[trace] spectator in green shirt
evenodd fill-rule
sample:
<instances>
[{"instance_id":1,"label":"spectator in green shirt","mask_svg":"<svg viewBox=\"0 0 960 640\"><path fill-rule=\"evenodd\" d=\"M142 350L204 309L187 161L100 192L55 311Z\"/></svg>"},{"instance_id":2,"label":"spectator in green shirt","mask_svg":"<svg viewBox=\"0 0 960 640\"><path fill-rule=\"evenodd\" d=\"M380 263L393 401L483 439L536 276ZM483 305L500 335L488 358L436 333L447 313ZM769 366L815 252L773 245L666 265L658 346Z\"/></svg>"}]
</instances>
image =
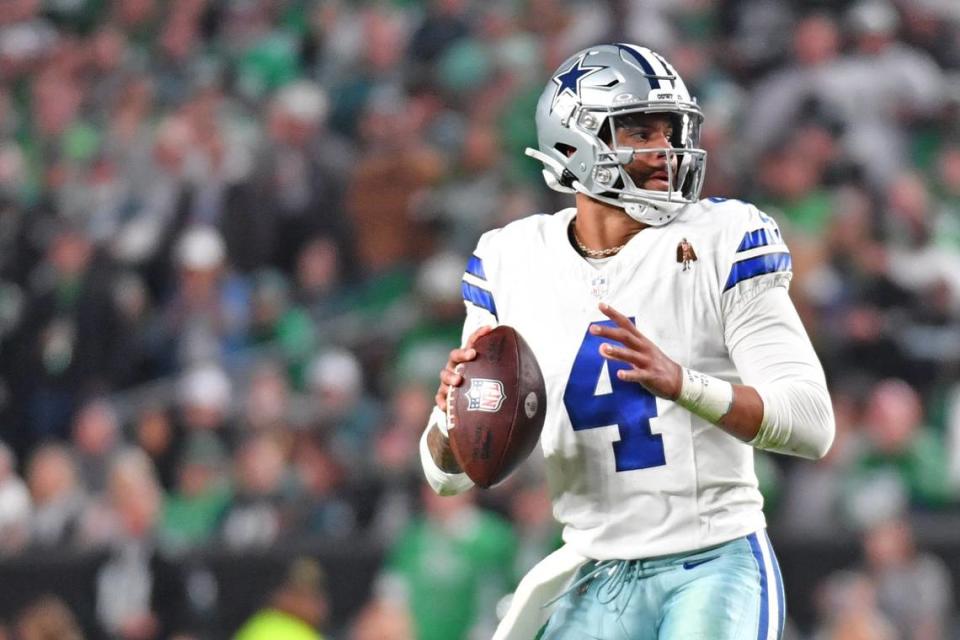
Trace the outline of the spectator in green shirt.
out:
<instances>
[{"instance_id":1,"label":"spectator in green shirt","mask_svg":"<svg viewBox=\"0 0 960 640\"><path fill-rule=\"evenodd\" d=\"M512 526L501 518L475 506L470 493L440 498L424 484L425 513L402 532L389 554L386 573L380 581L381 594L389 599L406 602L413 620L417 640L465 640L471 637L490 637L497 621L484 616L492 616L498 600L515 587L514 558L517 540Z\"/></svg>"},{"instance_id":2,"label":"spectator in green shirt","mask_svg":"<svg viewBox=\"0 0 960 640\"><path fill-rule=\"evenodd\" d=\"M178 483L175 491L164 500L160 529L162 542L173 550L180 550L205 543L216 531L231 501L231 487L222 474L227 460L226 453L215 437L206 433L191 434L184 453L178 474Z\"/></svg>"},{"instance_id":3,"label":"spectator in green shirt","mask_svg":"<svg viewBox=\"0 0 960 640\"><path fill-rule=\"evenodd\" d=\"M847 478L846 489L848 510L857 523L870 524L894 515L904 507L923 508L936 508L944 505L950 496L944 443L940 434L924 424L923 408L919 394L906 382L896 379L888 379L878 383L870 393L864 414L863 434L865 438L861 452L852 462Z\"/></svg>"}]
</instances>

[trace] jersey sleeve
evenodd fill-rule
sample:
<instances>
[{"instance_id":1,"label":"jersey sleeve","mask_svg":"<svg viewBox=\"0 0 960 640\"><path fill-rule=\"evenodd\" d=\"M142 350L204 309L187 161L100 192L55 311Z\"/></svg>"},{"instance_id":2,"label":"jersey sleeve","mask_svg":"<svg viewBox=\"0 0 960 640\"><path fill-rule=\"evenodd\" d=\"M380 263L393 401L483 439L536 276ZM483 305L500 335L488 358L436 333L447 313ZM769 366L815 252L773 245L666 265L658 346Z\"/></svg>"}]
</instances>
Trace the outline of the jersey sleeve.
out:
<instances>
[{"instance_id":1,"label":"jersey sleeve","mask_svg":"<svg viewBox=\"0 0 960 640\"><path fill-rule=\"evenodd\" d=\"M756 390L763 402L763 418L759 434L751 443L754 447L779 453L814 459L823 457L831 445L834 435L834 415L822 367L787 291L782 287L770 287L758 294L728 319L726 330L727 346L742 381Z\"/></svg>"},{"instance_id":2,"label":"jersey sleeve","mask_svg":"<svg viewBox=\"0 0 960 640\"><path fill-rule=\"evenodd\" d=\"M831 446L834 433L834 418L823 369L788 293L792 272L790 252L775 221L754 207L745 205L728 231L720 251L722 284L721 301L726 345L743 383L752 386L763 400L764 412L760 432L751 445L761 449L809 458L821 458Z\"/></svg>"}]
</instances>

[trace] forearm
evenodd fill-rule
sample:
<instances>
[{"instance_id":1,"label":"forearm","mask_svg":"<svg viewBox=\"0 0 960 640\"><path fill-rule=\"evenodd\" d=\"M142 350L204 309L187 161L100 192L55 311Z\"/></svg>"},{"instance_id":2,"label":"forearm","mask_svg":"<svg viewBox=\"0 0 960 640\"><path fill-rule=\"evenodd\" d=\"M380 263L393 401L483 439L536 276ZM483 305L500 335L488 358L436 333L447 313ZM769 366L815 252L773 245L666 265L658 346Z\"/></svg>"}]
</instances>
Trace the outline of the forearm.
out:
<instances>
[{"instance_id":1,"label":"forearm","mask_svg":"<svg viewBox=\"0 0 960 640\"><path fill-rule=\"evenodd\" d=\"M771 407L769 411L757 388L745 385L733 385L734 399L729 412L719 420L718 426L739 439L756 447L787 454L816 459L825 455L833 439L833 417L828 395L825 389L810 388L798 394L796 398L786 400L789 417L778 416L785 411Z\"/></svg>"},{"instance_id":2,"label":"forearm","mask_svg":"<svg viewBox=\"0 0 960 640\"><path fill-rule=\"evenodd\" d=\"M733 389L733 401L728 412L720 418L717 426L737 438L745 442L751 442L756 436L760 429L763 418L764 406L763 401L755 388L745 385L734 384Z\"/></svg>"},{"instance_id":3,"label":"forearm","mask_svg":"<svg viewBox=\"0 0 960 640\"><path fill-rule=\"evenodd\" d=\"M433 490L440 495L452 495L464 492L475 485L461 470L455 459L451 448L441 429L445 417L442 411L435 407L428 424L421 437L420 444L420 456L425 478Z\"/></svg>"},{"instance_id":4,"label":"forearm","mask_svg":"<svg viewBox=\"0 0 960 640\"><path fill-rule=\"evenodd\" d=\"M457 462L448 438L443 435L437 426L432 425L428 427L427 436L427 444L429 452L433 460L439 469L446 473L454 474L464 472Z\"/></svg>"},{"instance_id":5,"label":"forearm","mask_svg":"<svg viewBox=\"0 0 960 640\"><path fill-rule=\"evenodd\" d=\"M677 403L735 437L757 448L814 459L823 457L832 442L834 420L828 392L821 381L799 376L755 386L734 384L685 369L683 373L684 385Z\"/></svg>"},{"instance_id":6,"label":"forearm","mask_svg":"<svg viewBox=\"0 0 960 640\"><path fill-rule=\"evenodd\" d=\"M814 459L822 458L831 446L835 431L833 410L828 391L823 380L798 378L755 385L763 403L763 421L757 436L749 442L755 447L780 453Z\"/></svg>"},{"instance_id":7,"label":"forearm","mask_svg":"<svg viewBox=\"0 0 960 640\"><path fill-rule=\"evenodd\" d=\"M678 367L679 390L675 396L669 396L679 405L744 442L751 442L760 430L763 421L764 407L763 401L754 387L732 383L683 367Z\"/></svg>"}]
</instances>

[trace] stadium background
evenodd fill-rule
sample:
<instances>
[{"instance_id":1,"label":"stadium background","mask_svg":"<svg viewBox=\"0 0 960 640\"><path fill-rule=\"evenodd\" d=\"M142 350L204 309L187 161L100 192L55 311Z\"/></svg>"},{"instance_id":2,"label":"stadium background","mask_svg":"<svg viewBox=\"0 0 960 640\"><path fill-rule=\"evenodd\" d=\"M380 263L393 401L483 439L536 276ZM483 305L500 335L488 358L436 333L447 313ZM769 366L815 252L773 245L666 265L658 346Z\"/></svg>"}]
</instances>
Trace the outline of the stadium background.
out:
<instances>
[{"instance_id":1,"label":"stadium background","mask_svg":"<svg viewBox=\"0 0 960 640\"><path fill-rule=\"evenodd\" d=\"M707 113L703 141L710 154L705 195L744 198L778 218L794 254L793 295L828 372L837 416L837 440L826 460L815 463L758 455L758 470L788 587L792 638L955 638L960 554L960 6L955 0L844 1L726 0L383 0L5 0L0 3L0 441L0 638L183 638L225 638L269 601L319 625L330 639L489 638L498 599L558 538L534 462L498 490L440 502L422 492L416 448L446 352L459 339L461 270L480 232L522 216L563 207L521 151L535 142L534 101L557 64L579 47L625 39L659 49L676 66Z\"/></svg>"}]
</instances>

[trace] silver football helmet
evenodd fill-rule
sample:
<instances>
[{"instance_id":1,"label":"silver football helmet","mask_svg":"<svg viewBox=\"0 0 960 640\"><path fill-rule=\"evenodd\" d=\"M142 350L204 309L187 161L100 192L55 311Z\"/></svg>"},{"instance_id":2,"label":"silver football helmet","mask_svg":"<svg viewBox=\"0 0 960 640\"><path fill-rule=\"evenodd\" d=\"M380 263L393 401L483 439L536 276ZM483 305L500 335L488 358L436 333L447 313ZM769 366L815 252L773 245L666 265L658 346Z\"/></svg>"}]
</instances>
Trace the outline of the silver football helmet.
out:
<instances>
[{"instance_id":1,"label":"silver football helmet","mask_svg":"<svg viewBox=\"0 0 960 640\"><path fill-rule=\"evenodd\" d=\"M704 179L706 151L698 147L703 114L674 68L660 55L646 48L628 44L608 44L588 48L575 54L560 65L539 99L536 116L539 149L528 148L526 154L544 163L544 179L552 189L566 193L580 192L623 209L636 220L655 226L665 224L674 218L682 207L698 200ZM625 116L651 113L668 114L673 124L669 147L638 149L617 144L616 128L629 120ZM669 189L663 191L647 189L637 185L625 169L637 154L655 154L665 158Z\"/></svg>"}]
</instances>

